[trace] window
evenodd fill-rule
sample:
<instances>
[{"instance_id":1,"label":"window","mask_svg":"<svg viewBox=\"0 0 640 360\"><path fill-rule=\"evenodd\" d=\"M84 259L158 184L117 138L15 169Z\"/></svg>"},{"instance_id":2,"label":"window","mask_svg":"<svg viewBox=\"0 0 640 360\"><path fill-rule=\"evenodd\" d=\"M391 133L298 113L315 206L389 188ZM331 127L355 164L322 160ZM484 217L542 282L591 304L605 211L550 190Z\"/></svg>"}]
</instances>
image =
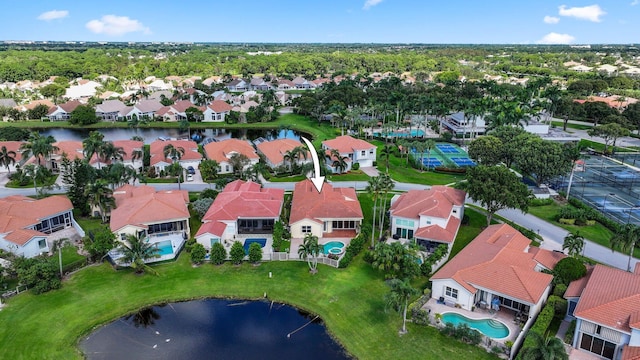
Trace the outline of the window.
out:
<instances>
[{"instance_id":1,"label":"window","mask_svg":"<svg viewBox=\"0 0 640 360\"><path fill-rule=\"evenodd\" d=\"M366 151L361 151L361 156L365 156L366 155Z\"/></svg>"},{"instance_id":2,"label":"window","mask_svg":"<svg viewBox=\"0 0 640 360\"><path fill-rule=\"evenodd\" d=\"M369 152L370 155L373 155L374 154L374 150L372 148Z\"/></svg>"},{"instance_id":3,"label":"window","mask_svg":"<svg viewBox=\"0 0 640 360\"><path fill-rule=\"evenodd\" d=\"M38 241L38 244L40 249L43 249L47 246L46 241L45 239L42 239Z\"/></svg>"},{"instance_id":4,"label":"window","mask_svg":"<svg viewBox=\"0 0 640 360\"><path fill-rule=\"evenodd\" d=\"M127 234L125 233L121 233L120 236L122 241L126 241L127 237Z\"/></svg>"},{"instance_id":5,"label":"window","mask_svg":"<svg viewBox=\"0 0 640 360\"><path fill-rule=\"evenodd\" d=\"M612 343L599 338L597 338L587 334L582 334L582 338L580 344L580 348L596 354L608 359L613 359L615 353L616 345Z\"/></svg>"},{"instance_id":6,"label":"window","mask_svg":"<svg viewBox=\"0 0 640 360\"><path fill-rule=\"evenodd\" d=\"M458 291L459 290L448 287L446 287L445 290L445 294L446 296L451 298L458 299Z\"/></svg>"},{"instance_id":7,"label":"window","mask_svg":"<svg viewBox=\"0 0 640 360\"><path fill-rule=\"evenodd\" d=\"M301 228L301 232L306 234L307 233L311 233L311 226L302 226Z\"/></svg>"}]
</instances>

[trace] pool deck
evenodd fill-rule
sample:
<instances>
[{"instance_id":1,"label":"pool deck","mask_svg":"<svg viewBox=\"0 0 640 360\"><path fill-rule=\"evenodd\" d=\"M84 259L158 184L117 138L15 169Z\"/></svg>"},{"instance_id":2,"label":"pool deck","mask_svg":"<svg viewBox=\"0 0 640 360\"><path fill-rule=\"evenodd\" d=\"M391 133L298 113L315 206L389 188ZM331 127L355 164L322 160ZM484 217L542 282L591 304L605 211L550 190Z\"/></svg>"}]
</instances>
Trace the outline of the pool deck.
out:
<instances>
[{"instance_id":1,"label":"pool deck","mask_svg":"<svg viewBox=\"0 0 640 360\"><path fill-rule=\"evenodd\" d=\"M450 312L461 314L470 319L486 319L488 318L498 320L508 327L510 332L507 338L491 340L503 344L508 340L515 341L516 338L521 331L520 326L514 321L515 317L515 313L511 310L505 309L492 313L488 310L480 309L476 309L472 312L464 309L437 303L437 299L431 298L423 307L423 309L429 312L429 317L432 324L435 324L435 313L441 313L439 314Z\"/></svg>"},{"instance_id":2,"label":"pool deck","mask_svg":"<svg viewBox=\"0 0 640 360\"><path fill-rule=\"evenodd\" d=\"M299 259L298 253L298 249L300 245L302 245L304 238L292 238L291 241L289 258L294 259ZM341 242L345 244L345 250L353 238L324 237L319 239L318 244L323 245L329 242L336 241ZM320 257L327 257L322 253ZM345 253L343 252L341 256Z\"/></svg>"}]
</instances>

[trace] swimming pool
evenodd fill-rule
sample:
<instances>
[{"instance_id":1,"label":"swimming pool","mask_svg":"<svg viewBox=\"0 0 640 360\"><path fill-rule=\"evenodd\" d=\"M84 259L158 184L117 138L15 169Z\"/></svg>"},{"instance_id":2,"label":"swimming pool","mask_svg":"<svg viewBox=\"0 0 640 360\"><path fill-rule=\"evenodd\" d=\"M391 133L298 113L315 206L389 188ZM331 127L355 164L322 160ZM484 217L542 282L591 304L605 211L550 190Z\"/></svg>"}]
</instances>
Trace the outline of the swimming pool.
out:
<instances>
[{"instance_id":1,"label":"swimming pool","mask_svg":"<svg viewBox=\"0 0 640 360\"><path fill-rule=\"evenodd\" d=\"M451 323L456 326L462 324L466 324L471 328L476 330L488 337L495 339L502 339L508 337L510 332L507 326L498 320L490 319L470 319L458 313L449 312L442 314L442 319L443 323Z\"/></svg>"},{"instance_id":2,"label":"swimming pool","mask_svg":"<svg viewBox=\"0 0 640 360\"><path fill-rule=\"evenodd\" d=\"M173 248L172 241L170 240L164 240L166 241L162 241L155 244L158 249L160 250L158 254L159 255L163 256L164 255L169 255L173 254Z\"/></svg>"},{"instance_id":3,"label":"swimming pool","mask_svg":"<svg viewBox=\"0 0 640 360\"><path fill-rule=\"evenodd\" d=\"M323 253L326 255L330 254L337 255L341 254L343 252L345 245L344 243L337 241L332 241L323 245Z\"/></svg>"},{"instance_id":4,"label":"swimming pool","mask_svg":"<svg viewBox=\"0 0 640 360\"><path fill-rule=\"evenodd\" d=\"M425 134L423 130L417 130L413 129L409 132L406 131L402 132L383 132L385 133L378 132L374 132L374 136L378 137L382 136L391 137L421 137Z\"/></svg>"},{"instance_id":5,"label":"swimming pool","mask_svg":"<svg viewBox=\"0 0 640 360\"><path fill-rule=\"evenodd\" d=\"M249 254L249 248L252 243L258 243L263 249L266 245L267 239L265 238L246 238L244 242L244 248L245 254Z\"/></svg>"}]
</instances>

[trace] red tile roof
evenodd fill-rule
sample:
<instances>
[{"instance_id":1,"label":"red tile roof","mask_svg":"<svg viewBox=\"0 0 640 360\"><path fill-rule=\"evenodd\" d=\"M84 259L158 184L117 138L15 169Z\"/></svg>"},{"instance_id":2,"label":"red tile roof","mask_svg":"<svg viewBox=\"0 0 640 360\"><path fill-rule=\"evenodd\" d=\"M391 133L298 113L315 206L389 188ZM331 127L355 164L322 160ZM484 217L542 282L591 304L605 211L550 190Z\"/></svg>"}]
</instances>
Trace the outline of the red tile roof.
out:
<instances>
[{"instance_id":1,"label":"red tile roof","mask_svg":"<svg viewBox=\"0 0 640 360\"><path fill-rule=\"evenodd\" d=\"M632 315L640 309L640 275L601 265L596 265L581 295L574 312L574 316L624 332L630 332L630 320Z\"/></svg>"},{"instance_id":2,"label":"red tile roof","mask_svg":"<svg viewBox=\"0 0 640 360\"><path fill-rule=\"evenodd\" d=\"M232 108L233 107L226 102L221 100L215 100L209 104L208 107L209 108L215 112L217 113L230 112Z\"/></svg>"},{"instance_id":3,"label":"red tile roof","mask_svg":"<svg viewBox=\"0 0 640 360\"><path fill-rule=\"evenodd\" d=\"M220 192L209 209L202 219L204 223L220 223L223 221L234 221L238 219L275 219L279 218L282 208L284 200L284 190L272 188L263 189L260 184L249 181L236 180L226 186L222 192ZM224 228L220 226L209 225L206 227L201 227L196 236L209 232L218 235L222 235L211 231L224 231Z\"/></svg>"},{"instance_id":4,"label":"red tile roof","mask_svg":"<svg viewBox=\"0 0 640 360\"><path fill-rule=\"evenodd\" d=\"M301 142L291 139L287 139L285 138L261 143L257 145L257 150L265 156L272 164L277 165L284 161L284 155L289 151L299 146L303 146ZM310 158L308 151L307 152L307 158L311 159Z\"/></svg>"},{"instance_id":5,"label":"red tile roof","mask_svg":"<svg viewBox=\"0 0 640 360\"><path fill-rule=\"evenodd\" d=\"M625 345L623 349L622 354L620 359L623 360L640 360L640 347L634 346Z\"/></svg>"},{"instance_id":6,"label":"red tile roof","mask_svg":"<svg viewBox=\"0 0 640 360\"><path fill-rule=\"evenodd\" d=\"M25 228L39 223L44 219L48 218L54 215L66 212L73 210L73 206L67 197L60 195L53 196L37 200L22 196L17 195L0 199L0 233L9 233L4 238L22 246L35 236L47 236L37 231L26 229Z\"/></svg>"},{"instance_id":7,"label":"red tile roof","mask_svg":"<svg viewBox=\"0 0 640 360\"><path fill-rule=\"evenodd\" d=\"M16 154L15 159L16 163L18 163L23 159L22 154L20 148L24 142L20 141L0 141L0 148L1 150L2 146L6 147L7 151L14 151Z\"/></svg>"},{"instance_id":8,"label":"red tile roof","mask_svg":"<svg viewBox=\"0 0 640 360\"><path fill-rule=\"evenodd\" d=\"M115 190L114 195L117 207L111 211L110 227L113 232L117 231L127 225L132 225L141 227L145 227L150 224L186 219L190 216L186 203L188 202L188 193L185 191L156 191L152 186L136 186L126 185Z\"/></svg>"},{"instance_id":9,"label":"red tile roof","mask_svg":"<svg viewBox=\"0 0 640 360\"><path fill-rule=\"evenodd\" d=\"M208 159L217 161L218 163L227 162L232 155L233 151L247 156L250 159L256 160L260 158L253 147L248 141L237 139L229 139L218 142L212 142L203 146Z\"/></svg>"},{"instance_id":10,"label":"red tile roof","mask_svg":"<svg viewBox=\"0 0 640 360\"><path fill-rule=\"evenodd\" d=\"M540 300L552 279L551 275L535 271L536 263L533 259L533 255L527 252L530 240L507 224L490 225L433 276L431 280L444 279L453 279L472 293L477 292L477 287L489 289L513 298L525 303L534 304Z\"/></svg>"},{"instance_id":11,"label":"red tile roof","mask_svg":"<svg viewBox=\"0 0 640 360\"><path fill-rule=\"evenodd\" d=\"M65 112L70 113L74 110L80 105L82 104L80 101L76 100L72 100L62 104L57 105L65 111Z\"/></svg>"},{"instance_id":12,"label":"red tile roof","mask_svg":"<svg viewBox=\"0 0 640 360\"><path fill-rule=\"evenodd\" d=\"M188 108L193 107L198 107L190 101L188 100L179 100L181 101L177 101L173 104L169 106L180 113L184 113Z\"/></svg>"},{"instance_id":13,"label":"red tile roof","mask_svg":"<svg viewBox=\"0 0 640 360\"><path fill-rule=\"evenodd\" d=\"M326 140L321 143L330 149L337 149L341 153L351 153L357 150L366 150L377 147L365 141L360 139L356 139L348 135L344 135L331 140Z\"/></svg>"},{"instance_id":14,"label":"red tile roof","mask_svg":"<svg viewBox=\"0 0 640 360\"><path fill-rule=\"evenodd\" d=\"M588 266L586 275L579 279L572 281L567 288L563 296L565 298L580 297L590 277L593 270L593 266Z\"/></svg>"},{"instance_id":15,"label":"red tile roof","mask_svg":"<svg viewBox=\"0 0 640 360\"><path fill-rule=\"evenodd\" d=\"M310 180L308 179L296 183L293 194L289 225L304 219L310 219L321 223L321 219L362 219L363 215L362 210L355 191L353 188L335 188L329 183L324 184L320 194Z\"/></svg>"},{"instance_id":16,"label":"red tile roof","mask_svg":"<svg viewBox=\"0 0 640 360\"><path fill-rule=\"evenodd\" d=\"M451 243L455 240L461 221L458 217L450 216L446 228L442 228L441 226L437 225L432 225L419 228L418 229L415 234L415 237L418 238L440 242L445 243Z\"/></svg>"},{"instance_id":17,"label":"red tile roof","mask_svg":"<svg viewBox=\"0 0 640 360\"><path fill-rule=\"evenodd\" d=\"M198 147L197 143L191 140L169 140L165 141L157 140L150 144L150 153L151 157L150 162L152 166L160 162L172 163L172 160L164 156L164 148L168 145L172 145L176 148L182 147L185 151L181 158L181 161L193 161L202 159L202 154L198 152Z\"/></svg>"},{"instance_id":18,"label":"red tile roof","mask_svg":"<svg viewBox=\"0 0 640 360\"><path fill-rule=\"evenodd\" d=\"M60 141L53 144L59 149L55 153L61 156L64 154L66 154L69 160L80 159L84 159L83 146L82 141Z\"/></svg>"},{"instance_id":19,"label":"red tile roof","mask_svg":"<svg viewBox=\"0 0 640 360\"><path fill-rule=\"evenodd\" d=\"M466 196L466 192L446 186L434 186L428 190L411 190L401 195L391 206L390 210L392 215L407 218L418 219L422 216L430 216L440 218L448 218L451 213L453 206L463 206Z\"/></svg>"},{"instance_id":20,"label":"red tile roof","mask_svg":"<svg viewBox=\"0 0 640 360\"><path fill-rule=\"evenodd\" d=\"M535 247L531 247L528 252L534 255L534 260L549 270L552 270L559 261L567 256L561 252L556 251L552 251Z\"/></svg>"}]
</instances>

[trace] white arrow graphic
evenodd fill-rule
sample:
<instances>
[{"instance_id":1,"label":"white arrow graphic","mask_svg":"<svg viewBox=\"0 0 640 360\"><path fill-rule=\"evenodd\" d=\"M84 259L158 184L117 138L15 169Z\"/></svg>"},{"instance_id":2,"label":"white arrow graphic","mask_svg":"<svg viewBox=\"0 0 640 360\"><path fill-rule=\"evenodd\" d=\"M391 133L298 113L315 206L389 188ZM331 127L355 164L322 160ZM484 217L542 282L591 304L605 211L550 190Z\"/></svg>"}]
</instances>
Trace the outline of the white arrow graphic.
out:
<instances>
[{"instance_id":1,"label":"white arrow graphic","mask_svg":"<svg viewBox=\"0 0 640 360\"><path fill-rule=\"evenodd\" d=\"M307 146L311 154L314 167L314 176L310 179L320 194L325 178L324 176L320 176L320 168L318 156L316 151L314 147L310 141L304 137L301 138Z\"/></svg>"}]
</instances>

